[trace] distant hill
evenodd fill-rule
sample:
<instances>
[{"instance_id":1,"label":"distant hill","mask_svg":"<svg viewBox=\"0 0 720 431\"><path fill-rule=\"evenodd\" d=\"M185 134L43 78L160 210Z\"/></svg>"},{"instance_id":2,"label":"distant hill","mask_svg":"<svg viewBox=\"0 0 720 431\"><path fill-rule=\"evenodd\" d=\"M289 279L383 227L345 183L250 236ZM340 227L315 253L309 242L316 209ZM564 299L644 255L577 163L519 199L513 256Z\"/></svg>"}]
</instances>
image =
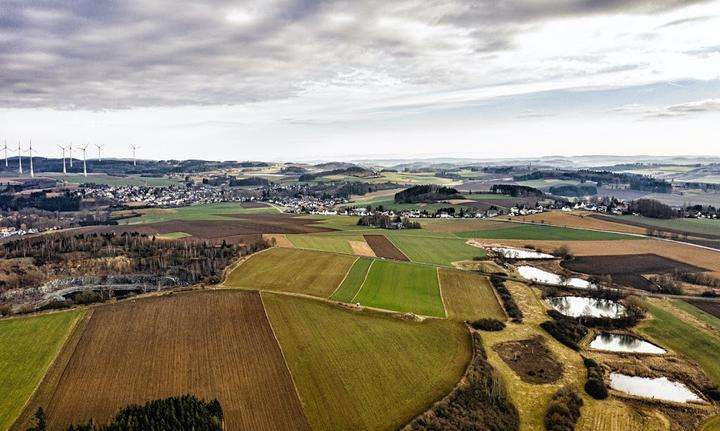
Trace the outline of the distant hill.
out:
<instances>
[{"instance_id":1,"label":"distant hill","mask_svg":"<svg viewBox=\"0 0 720 431\"><path fill-rule=\"evenodd\" d=\"M419 186L414 186L395 194L394 199L394 203L429 203L452 199L464 199L464 196L459 193L456 189L442 186L432 185L417 185Z\"/></svg>"}]
</instances>

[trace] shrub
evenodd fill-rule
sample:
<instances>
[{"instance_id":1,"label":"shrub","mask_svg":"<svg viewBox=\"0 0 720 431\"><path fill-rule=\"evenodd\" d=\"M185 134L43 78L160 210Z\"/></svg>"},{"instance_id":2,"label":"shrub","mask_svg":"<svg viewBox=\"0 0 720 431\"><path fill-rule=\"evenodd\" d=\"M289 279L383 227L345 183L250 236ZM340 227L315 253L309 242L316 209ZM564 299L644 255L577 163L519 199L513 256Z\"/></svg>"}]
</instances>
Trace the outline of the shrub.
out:
<instances>
[{"instance_id":1,"label":"shrub","mask_svg":"<svg viewBox=\"0 0 720 431\"><path fill-rule=\"evenodd\" d=\"M579 350L578 344L586 335L588 331L586 327L573 318L566 316L555 310L550 310L546 313L554 320L547 321L540 324L541 327L561 343L575 350Z\"/></svg>"},{"instance_id":2,"label":"shrub","mask_svg":"<svg viewBox=\"0 0 720 431\"><path fill-rule=\"evenodd\" d=\"M600 400L608 398L608 391L604 379L604 370L597 362L589 358L584 358L584 364L587 370L587 380L584 388L587 393L594 398Z\"/></svg>"},{"instance_id":3,"label":"shrub","mask_svg":"<svg viewBox=\"0 0 720 431\"><path fill-rule=\"evenodd\" d=\"M81 304L85 305L90 304L101 301L101 296L97 293L91 290L77 293L74 297L73 302L77 304Z\"/></svg>"},{"instance_id":4,"label":"shrub","mask_svg":"<svg viewBox=\"0 0 720 431\"><path fill-rule=\"evenodd\" d=\"M715 388L717 389L712 389L705 391L705 395L709 398L715 401L720 401L720 389Z\"/></svg>"},{"instance_id":5,"label":"shrub","mask_svg":"<svg viewBox=\"0 0 720 431\"><path fill-rule=\"evenodd\" d=\"M549 431L571 431L575 429L575 425L580 416L580 409L584 403L582 399L571 387L564 387L557 391L553 396L549 404L544 420L545 429Z\"/></svg>"},{"instance_id":6,"label":"shrub","mask_svg":"<svg viewBox=\"0 0 720 431\"><path fill-rule=\"evenodd\" d=\"M479 319L474 321L470 324L474 329L486 331L500 331L505 328L505 324L497 319L489 318Z\"/></svg>"},{"instance_id":7,"label":"shrub","mask_svg":"<svg viewBox=\"0 0 720 431\"><path fill-rule=\"evenodd\" d=\"M491 283L497 292L501 299L505 310L512 321L517 323L522 322L523 314L515 302L514 299L504 283L504 279L493 274L490 278Z\"/></svg>"}]
</instances>

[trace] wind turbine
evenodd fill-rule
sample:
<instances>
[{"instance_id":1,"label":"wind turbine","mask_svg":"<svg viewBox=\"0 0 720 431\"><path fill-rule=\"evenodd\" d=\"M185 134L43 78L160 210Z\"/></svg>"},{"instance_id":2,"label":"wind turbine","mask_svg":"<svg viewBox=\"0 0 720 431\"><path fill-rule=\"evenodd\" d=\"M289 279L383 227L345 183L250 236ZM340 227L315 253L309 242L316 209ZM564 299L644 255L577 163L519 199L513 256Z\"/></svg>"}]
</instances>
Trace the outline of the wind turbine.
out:
<instances>
[{"instance_id":1,"label":"wind turbine","mask_svg":"<svg viewBox=\"0 0 720 431\"><path fill-rule=\"evenodd\" d=\"M72 152L73 146L72 141L69 146L69 152L70 168L74 167L73 166L73 159Z\"/></svg>"},{"instance_id":2,"label":"wind turbine","mask_svg":"<svg viewBox=\"0 0 720 431\"><path fill-rule=\"evenodd\" d=\"M63 170L63 174L67 176L66 161L65 153L68 148L69 147L64 147L60 145L56 145L62 150L62 156Z\"/></svg>"},{"instance_id":3,"label":"wind turbine","mask_svg":"<svg viewBox=\"0 0 720 431\"><path fill-rule=\"evenodd\" d=\"M89 144L84 147L80 147L81 151L82 149L83 157L83 174L86 178L87 177L87 173L86 156L86 149L87 149Z\"/></svg>"},{"instance_id":4,"label":"wind turbine","mask_svg":"<svg viewBox=\"0 0 720 431\"><path fill-rule=\"evenodd\" d=\"M34 177L33 161L32 149L33 151L32 145L32 141L30 140L28 149L27 151L29 152L30 168L30 176L33 177Z\"/></svg>"},{"instance_id":5,"label":"wind turbine","mask_svg":"<svg viewBox=\"0 0 720 431\"><path fill-rule=\"evenodd\" d=\"M101 148L105 145L103 144L93 144L97 147L98 155L98 162L102 161L101 154Z\"/></svg>"},{"instance_id":6,"label":"wind turbine","mask_svg":"<svg viewBox=\"0 0 720 431\"><path fill-rule=\"evenodd\" d=\"M136 150L140 147L135 146L134 144L130 144L131 148L132 146L133 160L133 165L136 166Z\"/></svg>"},{"instance_id":7,"label":"wind turbine","mask_svg":"<svg viewBox=\"0 0 720 431\"><path fill-rule=\"evenodd\" d=\"M16 152L17 150L18 156L19 170L19 174L22 175L23 174L22 159L22 151L21 147L20 140L18 140L18 146Z\"/></svg>"},{"instance_id":8,"label":"wind turbine","mask_svg":"<svg viewBox=\"0 0 720 431\"><path fill-rule=\"evenodd\" d=\"M9 165L8 158L8 149L7 142L5 139L3 149L4 151L5 163L6 169Z\"/></svg>"}]
</instances>

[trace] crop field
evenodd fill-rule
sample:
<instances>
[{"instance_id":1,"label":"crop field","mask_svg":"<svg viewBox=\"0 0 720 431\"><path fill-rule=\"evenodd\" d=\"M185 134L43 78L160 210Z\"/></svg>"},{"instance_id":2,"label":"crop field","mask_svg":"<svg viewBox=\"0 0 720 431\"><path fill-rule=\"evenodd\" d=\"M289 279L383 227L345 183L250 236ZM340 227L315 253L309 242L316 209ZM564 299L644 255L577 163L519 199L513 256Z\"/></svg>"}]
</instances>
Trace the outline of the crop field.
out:
<instances>
[{"instance_id":1,"label":"crop field","mask_svg":"<svg viewBox=\"0 0 720 431\"><path fill-rule=\"evenodd\" d=\"M120 408L132 403L142 403L149 400L188 393L207 399L217 398L222 404L227 429L291 430L309 429L280 349L267 320L261 298L257 292L227 291L206 291L151 298L96 308L46 408L50 430L64 429L71 423L93 419L103 424Z\"/></svg>"},{"instance_id":2,"label":"crop field","mask_svg":"<svg viewBox=\"0 0 720 431\"><path fill-rule=\"evenodd\" d=\"M449 233L472 232L482 230L493 230L515 226L509 223L497 220L479 219L421 219L420 222L425 231L441 233Z\"/></svg>"},{"instance_id":3,"label":"crop field","mask_svg":"<svg viewBox=\"0 0 720 431\"><path fill-rule=\"evenodd\" d=\"M373 262L373 259L365 258L358 258L355 262L345 278L337 290L332 294L331 299L343 302L350 302L357 294L365 280L369 269Z\"/></svg>"},{"instance_id":4,"label":"crop field","mask_svg":"<svg viewBox=\"0 0 720 431\"><path fill-rule=\"evenodd\" d=\"M471 259L478 256L486 256L485 250L468 245L464 239L448 237L423 237L415 235L388 234L393 242L411 261L418 262L449 266L454 262Z\"/></svg>"},{"instance_id":5,"label":"crop field","mask_svg":"<svg viewBox=\"0 0 720 431\"><path fill-rule=\"evenodd\" d=\"M288 240L297 248L307 249L339 253L353 254L353 249L349 241L360 241L364 242L362 235L327 235L317 234L313 235L301 234L287 235Z\"/></svg>"},{"instance_id":6,"label":"crop field","mask_svg":"<svg viewBox=\"0 0 720 431\"><path fill-rule=\"evenodd\" d=\"M174 240L186 238L193 236L190 234L185 232L181 232L178 231L174 232L170 232L161 234L156 237L159 239L163 239Z\"/></svg>"},{"instance_id":7,"label":"crop field","mask_svg":"<svg viewBox=\"0 0 720 431\"><path fill-rule=\"evenodd\" d=\"M371 248L376 256L391 259L402 261L409 261L408 257L401 252L385 235L364 235L364 239Z\"/></svg>"},{"instance_id":8,"label":"crop field","mask_svg":"<svg viewBox=\"0 0 720 431\"><path fill-rule=\"evenodd\" d=\"M498 240L492 242L509 246L520 247L531 245L545 252L551 252L558 247L567 246L575 256L621 255L654 254L695 266L710 269L715 276L720 276L720 251L711 250L695 247L691 245L654 239L639 239L626 241L622 240L598 241L573 241L551 240L521 240Z\"/></svg>"},{"instance_id":9,"label":"crop field","mask_svg":"<svg viewBox=\"0 0 720 431\"><path fill-rule=\"evenodd\" d=\"M626 222L664 229L672 231L684 232L692 234L703 234L720 236L720 220L706 219L692 219L688 218L668 219L660 219L628 215L630 216L618 216L612 218L617 218L619 222Z\"/></svg>"},{"instance_id":10,"label":"crop field","mask_svg":"<svg viewBox=\"0 0 720 431\"><path fill-rule=\"evenodd\" d=\"M437 317L446 317L438 282L437 269L434 267L380 260L376 260L370 269L361 290L352 301L361 303L361 305Z\"/></svg>"},{"instance_id":11,"label":"crop field","mask_svg":"<svg viewBox=\"0 0 720 431\"><path fill-rule=\"evenodd\" d=\"M438 273L444 302L447 310L448 318L461 321L483 318L494 318L502 321L506 320L505 314L487 278L473 273L462 271L439 268Z\"/></svg>"},{"instance_id":12,"label":"crop field","mask_svg":"<svg viewBox=\"0 0 720 431\"><path fill-rule=\"evenodd\" d=\"M465 238L502 239L545 240L584 241L611 240L628 240L634 238L626 235L568 228L549 226L517 224L515 225L496 229L457 233L456 235Z\"/></svg>"},{"instance_id":13,"label":"crop field","mask_svg":"<svg viewBox=\"0 0 720 431\"><path fill-rule=\"evenodd\" d=\"M585 229L603 230L617 232L622 232L638 234L645 234L647 229L640 227L611 221L605 218L595 218L593 213L585 212L575 212L551 211L538 214L517 217L519 221L541 223L562 227L571 227Z\"/></svg>"},{"instance_id":14,"label":"crop field","mask_svg":"<svg viewBox=\"0 0 720 431\"><path fill-rule=\"evenodd\" d=\"M84 312L80 310L68 311L37 316L0 320L0 429L8 429L22 411L23 407L42 378L69 335L74 325Z\"/></svg>"},{"instance_id":15,"label":"crop field","mask_svg":"<svg viewBox=\"0 0 720 431\"><path fill-rule=\"evenodd\" d=\"M123 221L130 224L143 224L177 220L190 221L232 220L235 215L256 214L277 214L277 210L269 206L256 207L254 206L250 207L244 206L240 203L231 202L221 203L187 206L171 209L153 209L127 210L142 215Z\"/></svg>"},{"instance_id":16,"label":"crop field","mask_svg":"<svg viewBox=\"0 0 720 431\"><path fill-rule=\"evenodd\" d=\"M709 315L717 319L720 319L720 302L710 301L690 300L686 302L688 302L700 310L704 313Z\"/></svg>"},{"instance_id":17,"label":"crop field","mask_svg":"<svg viewBox=\"0 0 720 431\"><path fill-rule=\"evenodd\" d=\"M332 295L352 266L356 258L351 256L305 250L286 248L273 248L254 255L236 268L229 274L224 284L226 286L253 289L282 291L305 294L327 298Z\"/></svg>"},{"instance_id":18,"label":"crop field","mask_svg":"<svg viewBox=\"0 0 720 431\"><path fill-rule=\"evenodd\" d=\"M720 339L700 329L671 313L667 308L659 306L659 302L651 302L648 307L654 319L642 321L639 327L640 332L662 346L666 346L683 355L697 362L715 384L720 384L720 363L717 359L720 348Z\"/></svg>"},{"instance_id":19,"label":"crop field","mask_svg":"<svg viewBox=\"0 0 720 431\"><path fill-rule=\"evenodd\" d=\"M649 289L653 287L652 283L641 275L646 274L657 274L670 273L674 271L687 272L702 272L707 270L682 262L653 254L637 254L634 255L579 256L567 261L563 261L559 264L564 268L573 271L587 274L600 275L608 274L612 276L612 280L617 283L641 289Z\"/></svg>"},{"instance_id":20,"label":"crop field","mask_svg":"<svg viewBox=\"0 0 720 431\"><path fill-rule=\"evenodd\" d=\"M402 320L382 313L346 310L328 303L264 292L263 299L271 322L286 358L301 399L308 420L314 430L382 430L399 429L437 400L449 393L462 376L471 354L469 334L461 324L445 320L430 319L422 323Z\"/></svg>"}]
</instances>

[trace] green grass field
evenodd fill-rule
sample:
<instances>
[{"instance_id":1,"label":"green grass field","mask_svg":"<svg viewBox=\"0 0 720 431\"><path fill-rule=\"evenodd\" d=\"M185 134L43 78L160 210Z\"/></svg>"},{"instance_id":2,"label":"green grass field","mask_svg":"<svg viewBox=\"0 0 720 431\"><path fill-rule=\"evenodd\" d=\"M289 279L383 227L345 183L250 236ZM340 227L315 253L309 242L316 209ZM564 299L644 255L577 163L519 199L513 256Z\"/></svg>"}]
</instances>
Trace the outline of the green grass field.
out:
<instances>
[{"instance_id":1,"label":"green grass field","mask_svg":"<svg viewBox=\"0 0 720 431\"><path fill-rule=\"evenodd\" d=\"M338 289L330 298L334 300L344 302L350 302L361 288L370 267L374 260L369 258L359 258L355 263Z\"/></svg>"},{"instance_id":2,"label":"green grass field","mask_svg":"<svg viewBox=\"0 0 720 431\"><path fill-rule=\"evenodd\" d=\"M400 429L413 418L451 391L462 376L470 357L470 341L467 331L457 322L431 319L421 323L401 320L381 313L348 311L328 303L270 293L262 293L268 315L285 356L310 425L315 430L383 430Z\"/></svg>"},{"instance_id":3,"label":"green grass field","mask_svg":"<svg viewBox=\"0 0 720 431\"><path fill-rule=\"evenodd\" d=\"M714 316L684 301L680 300L672 300L673 306L674 306L688 313L697 319L706 324L710 327L720 332L720 320Z\"/></svg>"},{"instance_id":4,"label":"green grass field","mask_svg":"<svg viewBox=\"0 0 720 431\"><path fill-rule=\"evenodd\" d=\"M0 429L8 429L17 417L61 348L75 322L85 313L81 310L47 314L39 316L9 319L0 321Z\"/></svg>"},{"instance_id":5,"label":"green grass field","mask_svg":"<svg viewBox=\"0 0 720 431\"><path fill-rule=\"evenodd\" d=\"M80 174L71 174L69 175L48 175L51 177L64 182L75 184L92 183L104 185L119 186L125 185L134 186L144 186L157 187L175 185L181 184L183 180L160 177L144 177L136 175L132 175L123 177L119 176L95 175L90 174L86 177ZM91 167L89 161L89 169Z\"/></svg>"},{"instance_id":6,"label":"green grass field","mask_svg":"<svg viewBox=\"0 0 720 431\"><path fill-rule=\"evenodd\" d=\"M313 251L288 248L273 248L253 256L233 270L228 276L224 285L230 287L281 291L305 294L327 298L336 290L355 261L356 257Z\"/></svg>"},{"instance_id":7,"label":"green grass field","mask_svg":"<svg viewBox=\"0 0 720 431\"><path fill-rule=\"evenodd\" d=\"M351 302L358 302L362 305L404 312L410 312L423 315L439 317L445 317L445 312L441 296L435 267L381 260L376 260L370 269L366 280L360 291Z\"/></svg>"},{"instance_id":8,"label":"green grass field","mask_svg":"<svg viewBox=\"0 0 720 431\"><path fill-rule=\"evenodd\" d=\"M705 332L684 321L665 309L649 302L648 307L654 319L646 320L640 324L639 331L650 338L661 346L666 346L672 349L677 353L696 361L715 384L720 384L720 363L717 358L720 351L720 339Z\"/></svg>"},{"instance_id":9,"label":"green grass field","mask_svg":"<svg viewBox=\"0 0 720 431\"><path fill-rule=\"evenodd\" d=\"M534 240L562 240L575 241L620 240L638 239L638 237L626 235L585 230L548 226L518 224L514 226L504 228L455 233L458 236L464 238L505 239Z\"/></svg>"},{"instance_id":10,"label":"green grass field","mask_svg":"<svg viewBox=\"0 0 720 431\"><path fill-rule=\"evenodd\" d=\"M677 219L659 219L637 216L628 215L626 216L618 216L618 218L637 223L641 223L649 226L661 228L677 230L691 233L720 235L720 220L706 219L691 219L687 218Z\"/></svg>"},{"instance_id":11,"label":"green grass field","mask_svg":"<svg viewBox=\"0 0 720 431\"><path fill-rule=\"evenodd\" d=\"M385 235L411 260L415 262L428 263L449 266L454 262L464 260L469 260L477 256L485 256L486 252L482 249L465 244L466 239L455 238L444 236L422 236L404 233L409 231L389 232Z\"/></svg>"},{"instance_id":12,"label":"green grass field","mask_svg":"<svg viewBox=\"0 0 720 431\"><path fill-rule=\"evenodd\" d=\"M298 248L340 253L352 254L353 251L348 241L352 240L359 241L364 241L363 237L359 234L349 235L345 234L337 235L333 235L329 234L297 234L285 235L296 248Z\"/></svg>"},{"instance_id":13,"label":"green grass field","mask_svg":"<svg viewBox=\"0 0 720 431\"><path fill-rule=\"evenodd\" d=\"M506 316L487 278L470 272L440 268L438 271L443 298L447 310L448 318L462 321L483 318L494 318L502 321L506 320Z\"/></svg>"},{"instance_id":14,"label":"green grass field","mask_svg":"<svg viewBox=\"0 0 720 431\"><path fill-rule=\"evenodd\" d=\"M245 214L259 214L268 213L272 214L277 213L277 210L269 206L256 208L243 208L240 203L232 202L227 202L223 203L198 205L169 209L144 209L135 211L142 214L141 216L128 219L122 221L123 223L132 224L141 224L154 223L175 220L196 220L203 221L224 220L233 219L232 215Z\"/></svg>"}]
</instances>

